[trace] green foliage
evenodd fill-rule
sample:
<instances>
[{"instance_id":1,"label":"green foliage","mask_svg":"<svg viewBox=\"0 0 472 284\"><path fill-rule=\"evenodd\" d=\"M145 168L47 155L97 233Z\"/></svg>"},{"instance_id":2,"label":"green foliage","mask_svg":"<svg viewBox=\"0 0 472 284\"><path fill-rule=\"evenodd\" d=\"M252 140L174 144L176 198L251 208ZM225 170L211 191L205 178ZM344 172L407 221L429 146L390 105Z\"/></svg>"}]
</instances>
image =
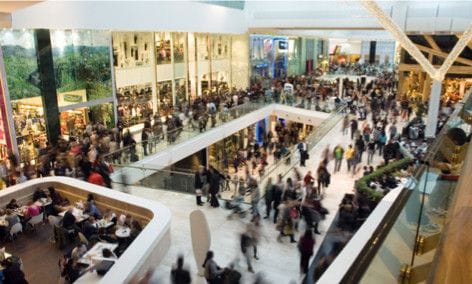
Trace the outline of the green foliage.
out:
<instances>
[{"instance_id":1,"label":"green foliage","mask_svg":"<svg viewBox=\"0 0 472 284\"><path fill-rule=\"evenodd\" d=\"M34 85L30 80L30 76L37 71L37 61L33 50L27 50L19 46L2 46L6 74L9 92L11 100L16 100L26 98L40 96L40 89Z\"/></svg>"},{"instance_id":2,"label":"green foliage","mask_svg":"<svg viewBox=\"0 0 472 284\"><path fill-rule=\"evenodd\" d=\"M368 175L363 177L356 181L355 186L358 191L368 196L371 200L378 201L383 198L384 194L373 189L368 186L370 182L379 178L386 174L394 173L406 167L412 160L409 156L405 158L401 159L388 164L388 165L381 168L375 171Z\"/></svg>"},{"instance_id":3,"label":"green foliage","mask_svg":"<svg viewBox=\"0 0 472 284\"><path fill-rule=\"evenodd\" d=\"M71 46L67 46L63 54L59 54L56 50L54 53L54 65L58 92L64 92L83 89L87 90L87 100L92 100L112 96L110 59L109 56L109 51L107 47L97 47L81 46L77 47Z\"/></svg>"},{"instance_id":4,"label":"green foliage","mask_svg":"<svg viewBox=\"0 0 472 284\"><path fill-rule=\"evenodd\" d=\"M114 127L114 120L113 109L112 104L102 104L100 105L91 106L90 108L89 117L91 121L98 122L102 122L109 128L110 128Z\"/></svg>"}]
</instances>

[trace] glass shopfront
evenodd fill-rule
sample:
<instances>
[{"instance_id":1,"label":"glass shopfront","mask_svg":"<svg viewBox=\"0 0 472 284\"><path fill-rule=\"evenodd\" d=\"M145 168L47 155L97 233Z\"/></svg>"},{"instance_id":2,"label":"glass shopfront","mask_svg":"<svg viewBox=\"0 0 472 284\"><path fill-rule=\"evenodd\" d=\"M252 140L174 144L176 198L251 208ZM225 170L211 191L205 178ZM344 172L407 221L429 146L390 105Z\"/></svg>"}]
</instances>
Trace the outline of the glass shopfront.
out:
<instances>
[{"instance_id":1,"label":"glass shopfront","mask_svg":"<svg viewBox=\"0 0 472 284\"><path fill-rule=\"evenodd\" d=\"M92 123L101 123L110 128L114 126L113 112L109 112L102 105L106 106L107 102L113 102L113 97L111 81L110 50L110 33L105 31L77 30L56 30L51 32L51 41L57 89L57 96L60 115L60 132L63 138L68 139L72 137L79 138L83 133L87 124ZM118 64L123 65L137 64L145 59L137 57L133 62L122 57ZM92 110L104 112L91 115Z\"/></svg>"},{"instance_id":2,"label":"glass shopfront","mask_svg":"<svg viewBox=\"0 0 472 284\"><path fill-rule=\"evenodd\" d=\"M158 65L165 64L169 64L172 62L171 49L171 33L167 32L157 32L159 33L155 33L155 46L156 58L156 62Z\"/></svg>"},{"instance_id":3,"label":"glass shopfront","mask_svg":"<svg viewBox=\"0 0 472 284\"><path fill-rule=\"evenodd\" d=\"M54 67L56 79L57 92L60 93L78 90L85 90L86 94L86 102L109 97L112 98L111 74L110 59L110 36L109 32L103 31L79 30L55 30L51 32L51 42L53 54Z\"/></svg>"},{"instance_id":4,"label":"glass shopfront","mask_svg":"<svg viewBox=\"0 0 472 284\"><path fill-rule=\"evenodd\" d=\"M154 113L155 107L153 97L153 77L154 47L153 33L121 32L116 32L112 34L113 46L113 56L115 75L117 106L117 114L126 128L134 125L143 123L148 117Z\"/></svg>"},{"instance_id":5,"label":"glass shopfront","mask_svg":"<svg viewBox=\"0 0 472 284\"><path fill-rule=\"evenodd\" d=\"M278 37L263 35L250 35L250 53L251 75L251 80L258 80L270 78L278 78L283 77L287 74L289 42L287 37Z\"/></svg>"},{"instance_id":6,"label":"glass shopfront","mask_svg":"<svg viewBox=\"0 0 472 284\"><path fill-rule=\"evenodd\" d=\"M34 33L32 30L2 30L0 33L0 43L2 47L3 59L8 87L17 143L20 156L20 160L25 160L30 161L36 158L36 150L40 145L45 146L47 139L43 103L38 85L40 84L38 71Z\"/></svg>"},{"instance_id":7,"label":"glass shopfront","mask_svg":"<svg viewBox=\"0 0 472 284\"><path fill-rule=\"evenodd\" d=\"M116 93L118 105L117 106L118 114L124 126L127 127L137 124L142 123L153 114L152 95L152 88L150 83L146 85L138 85L119 88Z\"/></svg>"},{"instance_id":8,"label":"glass shopfront","mask_svg":"<svg viewBox=\"0 0 472 284\"><path fill-rule=\"evenodd\" d=\"M119 32L113 32L113 57L114 67L118 69L125 68L145 67L151 65L152 55L152 33Z\"/></svg>"},{"instance_id":9,"label":"glass shopfront","mask_svg":"<svg viewBox=\"0 0 472 284\"><path fill-rule=\"evenodd\" d=\"M157 112L161 115L167 115L172 109L190 101L193 97L230 88L233 77L233 69L237 70L238 87L247 87L239 78L248 76L247 59L247 38L243 35L234 36L217 34L174 32L114 32L95 30L50 30L40 36L51 40L52 62L56 92L56 98L51 100L49 96L47 100L41 97L40 78L35 40L38 30L1 30L0 37L7 82L6 87L12 114L15 121L14 126L16 141L20 149L37 148L48 141L49 123L59 126L52 133L59 133L66 139L71 136L80 136L86 124L100 122L111 127L115 120L114 111L126 126L141 125L146 118ZM45 105L53 107L57 101L59 115L52 120ZM233 48L232 43L235 36L239 45ZM114 96L115 89L117 105L113 106ZM112 72L114 72L114 87L112 83ZM233 64L232 58L238 58ZM27 153L25 157L35 155Z\"/></svg>"},{"instance_id":10,"label":"glass shopfront","mask_svg":"<svg viewBox=\"0 0 472 284\"><path fill-rule=\"evenodd\" d=\"M172 99L172 81L170 80L168 81L158 82L157 85L158 94L160 105L159 103L160 109L160 114L163 116L168 116L171 112L173 104Z\"/></svg>"}]
</instances>

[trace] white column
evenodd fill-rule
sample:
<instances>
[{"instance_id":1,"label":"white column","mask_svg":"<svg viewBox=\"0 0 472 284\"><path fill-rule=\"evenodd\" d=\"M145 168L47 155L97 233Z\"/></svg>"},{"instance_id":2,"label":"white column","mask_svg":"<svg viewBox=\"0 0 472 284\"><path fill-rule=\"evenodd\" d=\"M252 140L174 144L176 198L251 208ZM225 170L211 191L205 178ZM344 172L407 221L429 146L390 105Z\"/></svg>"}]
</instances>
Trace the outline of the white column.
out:
<instances>
[{"instance_id":1,"label":"white column","mask_svg":"<svg viewBox=\"0 0 472 284\"><path fill-rule=\"evenodd\" d=\"M442 82L437 80L433 80L430 97L429 96L428 116L426 124L425 135L426 138L431 138L435 137L436 133L438 117L439 112L440 100L442 86Z\"/></svg>"},{"instance_id":2,"label":"white column","mask_svg":"<svg viewBox=\"0 0 472 284\"><path fill-rule=\"evenodd\" d=\"M341 76L339 77L338 92L338 97L341 98L343 97L343 79L345 79Z\"/></svg>"}]
</instances>

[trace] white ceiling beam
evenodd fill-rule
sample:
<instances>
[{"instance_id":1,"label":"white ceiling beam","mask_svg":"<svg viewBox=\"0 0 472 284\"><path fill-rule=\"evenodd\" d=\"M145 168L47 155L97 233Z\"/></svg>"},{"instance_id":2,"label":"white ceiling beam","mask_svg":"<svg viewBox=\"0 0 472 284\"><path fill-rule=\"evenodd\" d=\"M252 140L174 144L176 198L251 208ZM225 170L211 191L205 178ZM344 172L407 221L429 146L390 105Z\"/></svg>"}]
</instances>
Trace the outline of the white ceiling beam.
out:
<instances>
[{"instance_id":1,"label":"white ceiling beam","mask_svg":"<svg viewBox=\"0 0 472 284\"><path fill-rule=\"evenodd\" d=\"M433 49L438 51L440 52L442 51L439 47L434 40L431 35L424 35L425 38L428 43Z\"/></svg>"},{"instance_id":2,"label":"white ceiling beam","mask_svg":"<svg viewBox=\"0 0 472 284\"><path fill-rule=\"evenodd\" d=\"M470 41L472 40L472 24L470 24L466 31L462 34L462 36L456 44L445 60L442 65L439 69L439 76L443 79L448 70L456 60Z\"/></svg>"},{"instance_id":3,"label":"white ceiling beam","mask_svg":"<svg viewBox=\"0 0 472 284\"><path fill-rule=\"evenodd\" d=\"M11 15L10 13L6 13L0 12L0 28L11 28Z\"/></svg>"},{"instance_id":4,"label":"white ceiling beam","mask_svg":"<svg viewBox=\"0 0 472 284\"><path fill-rule=\"evenodd\" d=\"M412 57L422 66L425 71L431 78L435 78L440 79L437 71L428 60L407 36L402 30L378 5L375 1L362 1L365 7L381 24L385 29L389 31L405 50L407 50Z\"/></svg>"},{"instance_id":5,"label":"white ceiling beam","mask_svg":"<svg viewBox=\"0 0 472 284\"><path fill-rule=\"evenodd\" d=\"M445 59L446 58L447 58L449 54L444 52L440 51L417 44L416 45L420 51L423 51L437 56ZM456 57L458 58L454 61L471 66L472 66L472 60L467 59L460 57Z\"/></svg>"}]
</instances>

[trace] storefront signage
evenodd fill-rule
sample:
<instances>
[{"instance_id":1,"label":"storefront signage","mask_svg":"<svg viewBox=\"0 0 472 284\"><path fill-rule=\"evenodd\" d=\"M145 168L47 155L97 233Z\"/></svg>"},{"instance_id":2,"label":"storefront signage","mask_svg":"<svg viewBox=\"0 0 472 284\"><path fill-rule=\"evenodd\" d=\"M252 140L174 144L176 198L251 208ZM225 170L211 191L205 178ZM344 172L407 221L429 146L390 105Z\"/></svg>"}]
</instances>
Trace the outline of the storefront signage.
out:
<instances>
[{"instance_id":1,"label":"storefront signage","mask_svg":"<svg viewBox=\"0 0 472 284\"><path fill-rule=\"evenodd\" d=\"M74 94L65 94L64 97L64 102L71 103L79 103L83 101L83 100L82 96Z\"/></svg>"},{"instance_id":2,"label":"storefront signage","mask_svg":"<svg viewBox=\"0 0 472 284\"><path fill-rule=\"evenodd\" d=\"M75 91L66 92L62 93L58 93L58 104L60 107L79 103L86 102L87 101L86 96L86 90L77 90Z\"/></svg>"}]
</instances>

